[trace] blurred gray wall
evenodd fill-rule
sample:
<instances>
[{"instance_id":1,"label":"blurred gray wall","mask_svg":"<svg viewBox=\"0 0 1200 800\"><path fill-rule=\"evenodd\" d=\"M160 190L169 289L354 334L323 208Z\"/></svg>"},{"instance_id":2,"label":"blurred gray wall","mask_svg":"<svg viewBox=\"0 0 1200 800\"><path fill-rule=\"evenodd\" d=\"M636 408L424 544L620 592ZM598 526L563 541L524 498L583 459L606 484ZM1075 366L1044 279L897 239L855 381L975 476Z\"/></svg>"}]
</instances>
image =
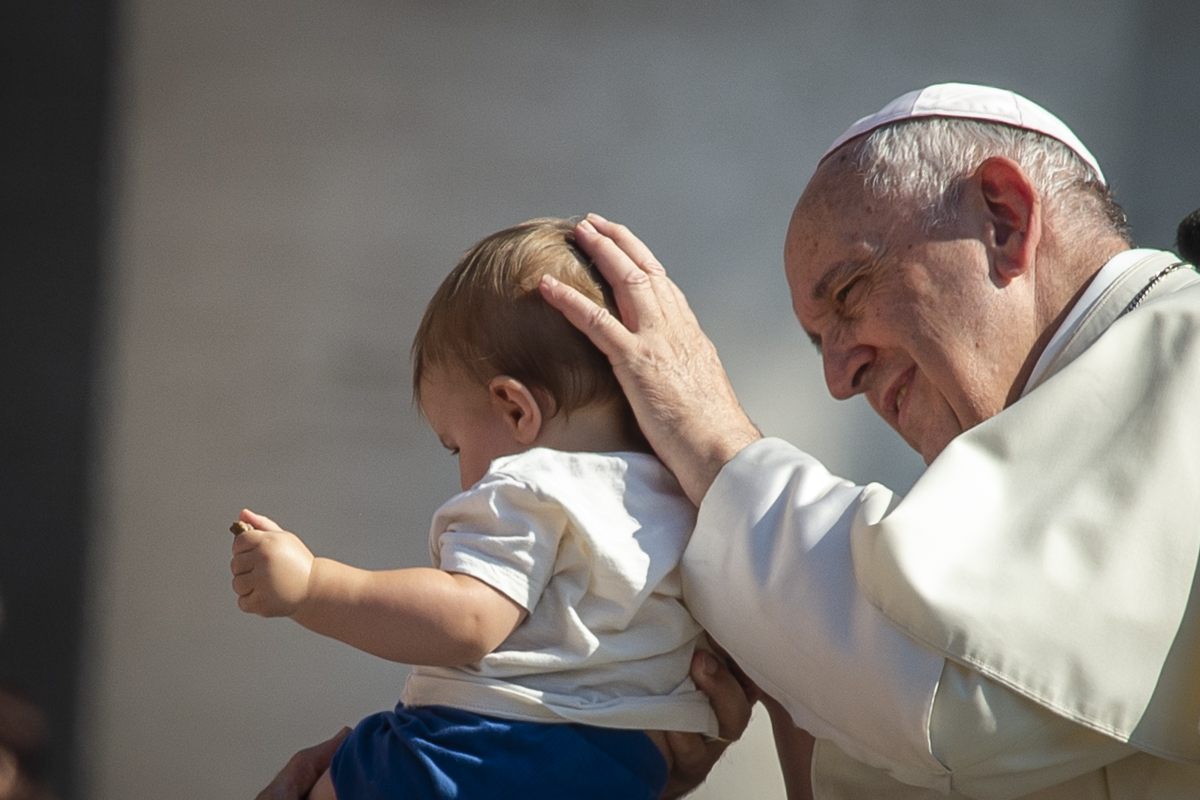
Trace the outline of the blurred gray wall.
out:
<instances>
[{"instance_id":1,"label":"blurred gray wall","mask_svg":"<svg viewBox=\"0 0 1200 800\"><path fill-rule=\"evenodd\" d=\"M858 401L836 405L826 395L817 359L792 318L779 258L790 210L825 146L851 122L911 88L948 79L992 83L1018 90L1060 114L1101 159L1144 244L1170 245L1176 221L1200 202L1196 125L1195 4L1184 2L1037 0L1010 3L868 0L793 2L281 2L168 3L126 0L117 39L114 220L104 294L104 348L81 730L81 782L89 798L250 798L294 750L395 701L407 670L307 632L290 622L241 615L228 584L229 524L244 505L271 515L322 553L365 567L424 565L430 513L458 486L455 466L410 407L407 349L426 299L462 250L489 232L531 217L596 211L631 224L669 268L719 348L745 405L764 430L806 447L850 478L910 486L920 461ZM783 797L765 729L758 722L699 798Z\"/></svg>"}]
</instances>

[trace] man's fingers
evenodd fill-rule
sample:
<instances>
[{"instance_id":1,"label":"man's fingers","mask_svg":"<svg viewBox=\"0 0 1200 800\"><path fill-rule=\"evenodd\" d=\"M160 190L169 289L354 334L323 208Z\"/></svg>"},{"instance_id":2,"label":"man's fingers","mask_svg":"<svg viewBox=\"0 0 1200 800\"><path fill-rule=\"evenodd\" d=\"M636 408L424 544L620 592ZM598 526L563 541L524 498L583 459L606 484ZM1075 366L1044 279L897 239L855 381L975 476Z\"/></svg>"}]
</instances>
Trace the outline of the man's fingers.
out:
<instances>
[{"instance_id":1,"label":"man's fingers","mask_svg":"<svg viewBox=\"0 0 1200 800\"><path fill-rule=\"evenodd\" d=\"M704 781L730 743L722 740L707 739L699 734L679 732L667 732L666 737L673 761L667 784L661 795L661 800L672 800L685 796Z\"/></svg>"},{"instance_id":2,"label":"man's fingers","mask_svg":"<svg viewBox=\"0 0 1200 800\"><path fill-rule=\"evenodd\" d=\"M635 339L625 326L605 309L592 301L573 288L562 283L549 276L544 276L538 286L545 300L556 308L577 328L582 332L615 364L624 359L623 354L637 346Z\"/></svg>"},{"instance_id":3,"label":"man's fingers","mask_svg":"<svg viewBox=\"0 0 1200 800\"><path fill-rule=\"evenodd\" d=\"M729 654L707 631L705 636L708 643L721 662L731 673L741 687L751 706L760 701L764 696L762 691L745 673L740 666Z\"/></svg>"},{"instance_id":4,"label":"man's fingers","mask_svg":"<svg viewBox=\"0 0 1200 800\"><path fill-rule=\"evenodd\" d=\"M662 316L669 320L678 314L692 322L696 321L684 295L667 275L665 268L650 249L624 225L608 221L596 214L589 214L588 219L596 232L608 238L648 278ZM620 307L624 319L625 308Z\"/></svg>"},{"instance_id":5,"label":"man's fingers","mask_svg":"<svg viewBox=\"0 0 1200 800\"><path fill-rule=\"evenodd\" d=\"M689 773L697 765L712 761L709 745L712 741L699 734L673 731L666 731L666 735L672 756L682 772Z\"/></svg>"},{"instance_id":6,"label":"man's fingers","mask_svg":"<svg viewBox=\"0 0 1200 800\"><path fill-rule=\"evenodd\" d=\"M749 723L752 711L752 705L745 692L732 672L713 654L703 650L698 650L693 657L691 672L693 681L709 698L718 720L718 734L721 739L731 741L740 739Z\"/></svg>"},{"instance_id":7,"label":"man's fingers","mask_svg":"<svg viewBox=\"0 0 1200 800\"><path fill-rule=\"evenodd\" d=\"M303 800L329 765L336 750L342 741L350 732L350 728L344 728L333 737L319 744L300 751L293 756L284 768L268 786L256 796L256 800Z\"/></svg>"},{"instance_id":8,"label":"man's fingers","mask_svg":"<svg viewBox=\"0 0 1200 800\"><path fill-rule=\"evenodd\" d=\"M616 240L599 231L588 218L576 225L576 235L579 245L592 259L612 290L622 322L630 331L635 332L655 326L663 317L663 305L654 284L653 275L665 278L665 272L643 244L634 252L646 251L642 261L635 261ZM639 241L629 233L626 239L641 245Z\"/></svg>"},{"instance_id":9,"label":"man's fingers","mask_svg":"<svg viewBox=\"0 0 1200 800\"><path fill-rule=\"evenodd\" d=\"M610 239L636 265L644 272L652 276L666 276L665 269L646 245L624 225L610 221L596 214L588 214L582 225L589 225L594 230Z\"/></svg>"}]
</instances>

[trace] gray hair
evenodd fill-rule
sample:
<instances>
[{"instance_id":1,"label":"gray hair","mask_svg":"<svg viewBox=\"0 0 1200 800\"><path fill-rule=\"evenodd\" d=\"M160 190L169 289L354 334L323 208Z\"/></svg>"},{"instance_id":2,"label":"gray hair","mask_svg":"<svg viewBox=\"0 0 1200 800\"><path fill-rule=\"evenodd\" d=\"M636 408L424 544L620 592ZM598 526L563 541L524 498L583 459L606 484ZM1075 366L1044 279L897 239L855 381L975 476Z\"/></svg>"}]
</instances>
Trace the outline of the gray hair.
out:
<instances>
[{"instance_id":1,"label":"gray hair","mask_svg":"<svg viewBox=\"0 0 1200 800\"><path fill-rule=\"evenodd\" d=\"M954 222L961 191L971 173L988 157L1005 156L1019 164L1036 186L1049 213L1058 217L1060 228L1099 227L1132 243L1126 214L1094 171L1065 144L1049 136L1003 124L962 118L924 117L884 126L846 145L849 156L869 193L882 200L909 204L926 233Z\"/></svg>"}]
</instances>

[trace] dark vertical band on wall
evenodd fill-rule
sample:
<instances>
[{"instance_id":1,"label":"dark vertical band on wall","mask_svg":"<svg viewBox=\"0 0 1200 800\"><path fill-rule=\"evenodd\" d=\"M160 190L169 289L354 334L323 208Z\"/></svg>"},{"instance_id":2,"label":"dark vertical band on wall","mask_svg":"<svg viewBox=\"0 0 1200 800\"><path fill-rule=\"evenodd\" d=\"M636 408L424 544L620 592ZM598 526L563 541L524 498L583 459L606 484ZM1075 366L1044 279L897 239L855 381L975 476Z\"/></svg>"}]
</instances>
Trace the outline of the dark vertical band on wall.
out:
<instances>
[{"instance_id":1,"label":"dark vertical band on wall","mask_svg":"<svg viewBox=\"0 0 1200 800\"><path fill-rule=\"evenodd\" d=\"M75 753L85 556L88 544L90 401L95 365L97 307L106 223L108 110L115 3L110 0L8 0L0 5L0 232L0 594L5 612L0 634L0 680L40 703L49 717L51 737L45 776L64 800L83 794L71 784Z\"/></svg>"},{"instance_id":2,"label":"dark vertical band on wall","mask_svg":"<svg viewBox=\"0 0 1200 800\"><path fill-rule=\"evenodd\" d=\"M1127 185L1115 186L1118 200L1129 205L1135 241L1141 246L1174 249L1176 229L1182 219L1200 204L1200 163L1196 156L1200 132L1196 101L1200 79L1200 4L1192 0L1135 0L1131 10L1138 27L1133 54L1136 106L1130 109L1112 108L1113 116L1126 115L1134 122L1122 121L1128 136L1126 147L1133 167Z\"/></svg>"}]
</instances>

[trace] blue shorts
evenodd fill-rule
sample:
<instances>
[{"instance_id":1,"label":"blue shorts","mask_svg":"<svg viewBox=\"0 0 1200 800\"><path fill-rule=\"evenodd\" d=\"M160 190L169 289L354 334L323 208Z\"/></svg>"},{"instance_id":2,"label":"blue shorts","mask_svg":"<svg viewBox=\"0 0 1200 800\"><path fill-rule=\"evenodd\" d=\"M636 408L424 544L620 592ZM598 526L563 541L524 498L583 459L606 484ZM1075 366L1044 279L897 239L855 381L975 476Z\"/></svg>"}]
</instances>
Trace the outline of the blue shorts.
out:
<instances>
[{"instance_id":1,"label":"blue shorts","mask_svg":"<svg viewBox=\"0 0 1200 800\"><path fill-rule=\"evenodd\" d=\"M589 800L658 800L669 776L662 753L642 731L601 728L574 723L548 724L499 719L441 706L407 708L400 704L393 710L366 717L339 746L331 765L331 775L338 800L485 798L499 800L536 800L543 798Z\"/></svg>"}]
</instances>

